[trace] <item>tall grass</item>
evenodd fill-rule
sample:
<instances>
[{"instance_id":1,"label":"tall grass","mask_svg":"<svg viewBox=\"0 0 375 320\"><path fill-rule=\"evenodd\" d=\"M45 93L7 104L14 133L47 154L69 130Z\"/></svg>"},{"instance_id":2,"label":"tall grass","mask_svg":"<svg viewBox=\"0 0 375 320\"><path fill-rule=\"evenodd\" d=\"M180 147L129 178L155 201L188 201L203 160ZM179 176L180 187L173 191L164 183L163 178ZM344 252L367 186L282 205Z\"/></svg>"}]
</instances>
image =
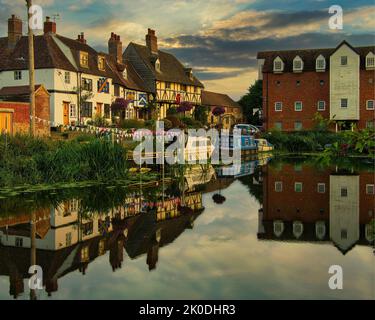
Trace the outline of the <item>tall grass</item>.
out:
<instances>
[{"instance_id":1,"label":"tall grass","mask_svg":"<svg viewBox=\"0 0 375 320\"><path fill-rule=\"evenodd\" d=\"M27 136L6 137L0 136L0 186L13 186L25 184L33 184L67 182L83 181L90 180L102 180L107 181L126 178L127 174L125 157L127 152L122 146L102 140L94 140L81 143L78 141L67 141L53 142L48 140L34 139Z\"/></svg>"}]
</instances>

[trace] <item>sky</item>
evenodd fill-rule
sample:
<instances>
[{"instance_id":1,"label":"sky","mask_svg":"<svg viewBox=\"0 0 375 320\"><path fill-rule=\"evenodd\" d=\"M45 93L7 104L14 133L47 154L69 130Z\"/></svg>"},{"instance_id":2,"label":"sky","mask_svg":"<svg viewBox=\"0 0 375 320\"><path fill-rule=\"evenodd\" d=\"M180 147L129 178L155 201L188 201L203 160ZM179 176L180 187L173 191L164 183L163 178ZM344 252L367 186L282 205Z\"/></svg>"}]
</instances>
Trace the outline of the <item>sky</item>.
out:
<instances>
[{"instance_id":1,"label":"sky","mask_svg":"<svg viewBox=\"0 0 375 320\"><path fill-rule=\"evenodd\" d=\"M375 0L278 0L109 0L105 1L99 0L34 0L33 3L41 5L45 16L59 15L57 21L57 33L69 37L76 38L78 33L84 32L88 43L98 50L107 52L107 42L112 31L121 36L125 48L130 41L143 44L148 27L156 30L160 49L174 54L185 64L193 68L196 75L204 84L206 89L228 94L236 100L246 93L247 89L258 77L256 54L260 51L271 50L331 47L335 47L343 40L347 40L354 46L371 45L375 44ZM25 0L0 0L0 35L7 35L7 20L12 13L16 14L26 21ZM327 11L331 5L340 5L343 10L343 30L330 30L328 24L331 14Z\"/></svg>"}]
</instances>

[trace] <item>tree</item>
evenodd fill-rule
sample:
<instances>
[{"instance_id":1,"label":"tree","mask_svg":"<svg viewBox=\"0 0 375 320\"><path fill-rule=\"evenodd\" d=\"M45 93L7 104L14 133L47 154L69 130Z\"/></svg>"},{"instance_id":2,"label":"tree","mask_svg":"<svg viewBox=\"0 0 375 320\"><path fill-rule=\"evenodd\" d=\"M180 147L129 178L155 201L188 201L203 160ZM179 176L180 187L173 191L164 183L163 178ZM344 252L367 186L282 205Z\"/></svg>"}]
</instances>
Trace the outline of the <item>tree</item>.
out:
<instances>
[{"instance_id":1,"label":"tree","mask_svg":"<svg viewBox=\"0 0 375 320\"><path fill-rule=\"evenodd\" d=\"M260 118L260 113L258 112L254 113L254 109L262 110L263 101L262 100L262 80L257 80L254 84L249 87L248 91L238 102L242 108L244 117L247 122L256 125L262 125L262 121Z\"/></svg>"}]
</instances>

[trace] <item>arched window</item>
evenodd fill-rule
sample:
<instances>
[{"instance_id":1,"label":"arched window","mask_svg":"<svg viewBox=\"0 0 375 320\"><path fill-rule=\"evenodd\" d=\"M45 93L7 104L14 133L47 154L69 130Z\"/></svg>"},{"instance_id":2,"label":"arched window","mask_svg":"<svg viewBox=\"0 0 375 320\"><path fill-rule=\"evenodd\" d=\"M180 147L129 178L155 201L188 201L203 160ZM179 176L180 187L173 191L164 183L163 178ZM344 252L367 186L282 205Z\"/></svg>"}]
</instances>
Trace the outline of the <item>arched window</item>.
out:
<instances>
[{"instance_id":1,"label":"arched window","mask_svg":"<svg viewBox=\"0 0 375 320\"><path fill-rule=\"evenodd\" d=\"M297 240L299 238L302 236L304 230L304 226L303 226L302 222L297 221L293 223L293 234Z\"/></svg>"},{"instance_id":2,"label":"arched window","mask_svg":"<svg viewBox=\"0 0 375 320\"><path fill-rule=\"evenodd\" d=\"M274 234L276 237L280 237L283 234L284 230L285 226L284 228L284 222L282 221L274 221Z\"/></svg>"},{"instance_id":3,"label":"arched window","mask_svg":"<svg viewBox=\"0 0 375 320\"><path fill-rule=\"evenodd\" d=\"M127 79L127 69L125 68L123 72L123 78L126 79Z\"/></svg>"},{"instance_id":4,"label":"arched window","mask_svg":"<svg viewBox=\"0 0 375 320\"><path fill-rule=\"evenodd\" d=\"M284 68L284 63L280 57L276 57L274 61L274 72L278 73L279 72L283 72Z\"/></svg>"},{"instance_id":5,"label":"arched window","mask_svg":"<svg viewBox=\"0 0 375 320\"><path fill-rule=\"evenodd\" d=\"M317 59L316 60L316 69L318 72L321 71L325 71L326 67L326 61L323 55L319 55Z\"/></svg>"},{"instance_id":6,"label":"arched window","mask_svg":"<svg viewBox=\"0 0 375 320\"><path fill-rule=\"evenodd\" d=\"M155 70L159 72L160 72L160 61L158 58L155 62Z\"/></svg>"},{"instance_id":7,"label":"arched window","mask_svg":"<svg viewBox=\"0 0 375 320\"><path fill-rule=\"evenodd\" d=\"M303 71L303 67L304 65L303 60L298 56L296 56L293 61L293 71L296 72L301 72Z\"/></svg>"},{"instance_id":8,"label":"arched window","mask_svg":"<svg viewBox=\"0 0 375 320\"><path fill-rule=\"evenodd\" d=\"M326 226L324 221L317 221L315 227L316 236L319 240L323 240L325 238L326 232Z\"/></svg>"},{"instance_id":9,"label":"arched window","mask_svg":"<svg viewBox=\"0 0 375 320\"><path fill-rule=\"evenodd\" d=\"M366 57L366 68L367 70L374 69L375 69L375 55L371 52L370 51Z\"/></svg>"}]
</instances>

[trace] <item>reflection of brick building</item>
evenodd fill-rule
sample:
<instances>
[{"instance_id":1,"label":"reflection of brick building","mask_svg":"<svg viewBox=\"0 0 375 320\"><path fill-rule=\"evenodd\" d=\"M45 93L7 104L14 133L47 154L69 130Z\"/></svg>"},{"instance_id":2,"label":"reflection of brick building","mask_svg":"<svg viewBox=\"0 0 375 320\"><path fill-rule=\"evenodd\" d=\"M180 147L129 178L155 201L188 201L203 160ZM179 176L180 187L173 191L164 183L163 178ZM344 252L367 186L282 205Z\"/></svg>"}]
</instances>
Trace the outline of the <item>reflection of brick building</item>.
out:
<instances>
[{"instance_id":1,"label":"reflection of brick building","mask_svg":"<svg viewBox=\"0 0 375 320\"><path fill-rule=\"evenodd\" d=\"M315 114L320 114L323 118L335 121L344 121L348 125L354 122L359 128L374 127L374 107L375 93L374 89L375 51L375 46L353 48L349 43L344 41L337 48L262 52L258 53L260 77L263 81L263 105L265 126L265 130L279 129L285 131L292 131L304 129L311 129L314 125L313 119Z\"/></svg>"},{"instance_id":2,"label":"reflection of brick building","mask_svg":"<svg viewBox=\"0 0 375 320\"><path fill-rule=\"evenodd\" d=\"M287 164L277 167L264 167L263 171L264 179L263 185L264 199L263 208L260 212L260 221L258 239L268 240L293 241L332 242L343 254L349 251L357 244L370 245L373 240L370 224L374 216L374 180L373 173L365 172L358 174L349 174L327 169L320 171L308 166Z\"/></svg>"}]
</instances>

